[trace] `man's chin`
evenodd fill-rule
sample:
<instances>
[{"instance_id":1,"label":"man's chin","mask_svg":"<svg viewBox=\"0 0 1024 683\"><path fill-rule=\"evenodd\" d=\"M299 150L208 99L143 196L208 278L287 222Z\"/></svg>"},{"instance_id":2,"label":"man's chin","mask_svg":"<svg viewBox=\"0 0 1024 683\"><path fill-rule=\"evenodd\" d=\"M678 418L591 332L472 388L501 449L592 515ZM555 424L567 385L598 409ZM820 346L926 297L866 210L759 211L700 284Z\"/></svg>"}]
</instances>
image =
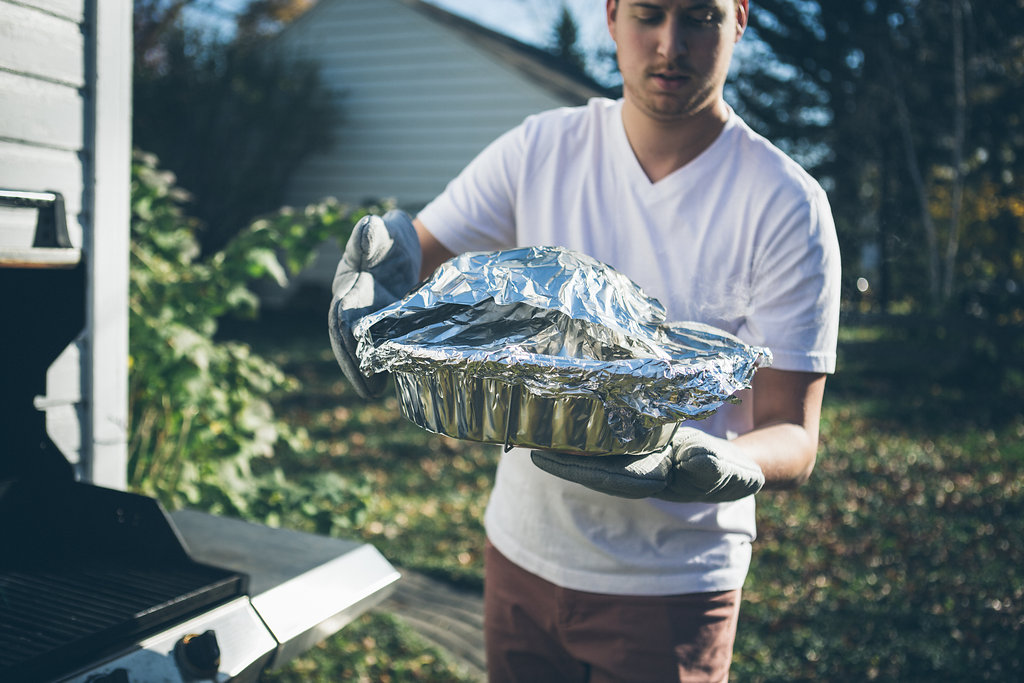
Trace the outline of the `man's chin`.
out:
<instances>
[{"instance_id":1,"label":"man's chin","mask_svg":"<svg viewBox=\"0 0 1024 683\"><path fill-rule=\"evenodd\" d=\"M702 94L700 95L677 93L655 93L648 94L638 101L638 107L652 119L661 122L667 123L691 119L698 116L703 112L713 110L716 98Z\"/></svg>"},{"instance_id":2,"label":"man's chin","mask_svg":"<svg viewBox=\"0 0 1024 683\"><path fill-rule=\"evenodd\" d=\"M665 102L667 103L651 102L644 109L648 116L657 121L667 123L690 119L699 111L699 107L688 101L681 102L677 101Z\"/></svg>"}]
</instances>

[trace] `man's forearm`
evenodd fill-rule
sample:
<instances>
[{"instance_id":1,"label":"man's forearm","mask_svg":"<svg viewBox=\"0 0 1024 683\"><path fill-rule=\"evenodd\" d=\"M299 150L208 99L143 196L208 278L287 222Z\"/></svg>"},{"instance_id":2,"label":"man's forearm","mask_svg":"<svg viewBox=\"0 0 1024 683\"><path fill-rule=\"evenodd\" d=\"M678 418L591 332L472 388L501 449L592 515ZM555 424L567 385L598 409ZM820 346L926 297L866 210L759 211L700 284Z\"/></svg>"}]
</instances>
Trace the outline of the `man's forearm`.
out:
<instances>
[{"instance_id":1,"label":"man's forearm","mask_svg":"<svg viewBox=\"0 0 1024 683\"><path fill-rule=\"evenodd\" d=\"M437 240L429 230L417 217L413 222L420 244L422 257L421 266L421 279L427 279L442 263L455 255Z\"/></svg>"},{"instance_id":2,"label":"man's forearm","mask_svg":"<svg viewBox=\"0 0 1024 683\"><path fill-rule=\"evenodd\" d=\"M734 443L760 466L765 476L765 488L783 489L796 487L808 479L815 465L818 446L820 416L826 378L825 374L788 371L765 368L755 375L750 396L754 426L753 430L736 438Z\"/></svg>"},{"instance_id":3,"label":"man's forearm","mask_svg":"<svg viewBox=\"0 0 1024 683\"><path fill-rule=\"evenodd\" d=\"M811 435L803 426L790 423L782 423L760 427L737 438L732 442L742 448L745 454L760 466L765 476L765 489L783 489L794 488L807 481L815 465L818 441L817 434Z\"/></svg>"}]
</instances>

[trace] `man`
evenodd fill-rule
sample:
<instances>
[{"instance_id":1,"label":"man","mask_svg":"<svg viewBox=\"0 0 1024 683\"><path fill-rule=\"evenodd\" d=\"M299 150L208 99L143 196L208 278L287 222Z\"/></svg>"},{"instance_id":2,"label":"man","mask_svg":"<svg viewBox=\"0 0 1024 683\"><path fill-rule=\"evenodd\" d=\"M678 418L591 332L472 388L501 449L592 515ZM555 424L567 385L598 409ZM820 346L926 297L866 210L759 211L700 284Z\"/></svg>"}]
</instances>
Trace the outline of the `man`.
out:
<instances>
[{"instance_id":1,"label":"man","mask_svg":"<svg viewBox=\"0 0 1024 683\"><path fill-rule=\"evenodd\" d=\"M624 90L621 101L593 100L585 106L537 114L497 140L464 170L412 223L396 213L358 225L337 273L331 316L332 341L343 369L366 396L382 388L383 377L364 378L355 370L349 327L358 317L397 298L418 279L457 252L556 244L584 252L625 273L666 306L669 319L705 321L773 351L774 367L759 371L738 405L727 405L706 421L682 426L668 449L646 457L589 457L513 450L502 457L486 516L485 625L489 673L493 681L726 681L754 534L754 493L763 486L786 489L806 481L815 463L825 374L834 371L838 319L839 255L831 214L822 189L792 161L750 130L722 99L733 48L747 26L748 0L606 0L607 23L617 49Z\"/></svg>"}]
</instances>

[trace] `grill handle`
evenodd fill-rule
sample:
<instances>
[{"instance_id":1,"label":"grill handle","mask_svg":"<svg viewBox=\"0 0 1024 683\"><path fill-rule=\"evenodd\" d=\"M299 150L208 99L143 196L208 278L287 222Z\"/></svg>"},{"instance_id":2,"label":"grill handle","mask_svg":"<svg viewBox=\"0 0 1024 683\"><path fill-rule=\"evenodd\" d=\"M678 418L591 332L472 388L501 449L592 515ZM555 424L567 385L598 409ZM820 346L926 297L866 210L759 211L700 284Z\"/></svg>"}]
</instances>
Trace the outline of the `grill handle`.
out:
<instances>
[{"instance_id":1,"label":"grill handle","mask_svg":"<svg viewBox=\"0 0 1024 683\"><path fill-rule=\"evenodd\" d=\"M38 213L33 242L31 249L0 249L0 266L27 267L69 267L77 264L81 257L80 251L71 244L68 234L64 197L61 193L53 191L38 192L4 189L0 189L0 206L15 208L37 209Z\"/></svg>"}]
</instances>

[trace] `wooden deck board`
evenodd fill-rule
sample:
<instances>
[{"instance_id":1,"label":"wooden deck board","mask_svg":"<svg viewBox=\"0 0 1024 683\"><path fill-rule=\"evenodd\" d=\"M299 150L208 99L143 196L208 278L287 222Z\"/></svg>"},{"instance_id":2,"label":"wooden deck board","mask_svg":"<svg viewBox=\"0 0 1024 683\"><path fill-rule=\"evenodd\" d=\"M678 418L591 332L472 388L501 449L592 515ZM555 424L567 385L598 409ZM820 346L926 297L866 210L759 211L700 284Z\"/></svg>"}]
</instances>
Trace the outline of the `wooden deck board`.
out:
<instances>
[{"instance_id":1,"label":"wooden deck board","mask_svg":"<svg viewBox=\"0 0 1024 683\"><path fill-rule=\"evenodd\" d=\"M453 586L418 573L402 569L402 579L398 582L394 593L378 608L395 614L430 642L449 653L474 680L486 681L486 665L484 651L483 624L483 598L480 592Z\"/></svg>"}]
</instances>

